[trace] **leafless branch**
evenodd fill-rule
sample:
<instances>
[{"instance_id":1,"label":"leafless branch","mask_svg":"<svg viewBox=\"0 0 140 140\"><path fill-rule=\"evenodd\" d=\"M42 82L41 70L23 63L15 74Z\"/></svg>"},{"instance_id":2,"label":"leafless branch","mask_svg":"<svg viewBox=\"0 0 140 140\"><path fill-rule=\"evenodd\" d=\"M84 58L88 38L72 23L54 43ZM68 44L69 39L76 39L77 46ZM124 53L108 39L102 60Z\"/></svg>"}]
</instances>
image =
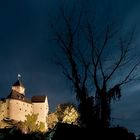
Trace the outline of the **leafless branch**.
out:
<instances>
[{"instance_id":1,"label":"leafless branch","mask_svg":"<svg viewBox=\"0 0 140 140\"><path fill-rule=\"evenodd\" d=\"M119 59L118 57L118 62L117 60L116 64L113 69L110 73L106 78L106 83L113 75L120 67L120 66L124 61L128 53L129 46L125 47L123 43L122 39L120 39L120 49L121 53Z\"/></svg>"},{"instance_id":2,"label":"leafless branch","mask_svg":"<svg viewBox=\"0 0 140 140\"><path fill-rule=\"evenodd\" d=\"M127 75L121 83L120 81L120 85L126 84L127 83L133 80L134 80L134 76L133 79L131 76L135 70L140 64L140 61L138 62L132 67ZM130 79L130 77L131 77L131 78Z\"/></svg>"}]
</instances>

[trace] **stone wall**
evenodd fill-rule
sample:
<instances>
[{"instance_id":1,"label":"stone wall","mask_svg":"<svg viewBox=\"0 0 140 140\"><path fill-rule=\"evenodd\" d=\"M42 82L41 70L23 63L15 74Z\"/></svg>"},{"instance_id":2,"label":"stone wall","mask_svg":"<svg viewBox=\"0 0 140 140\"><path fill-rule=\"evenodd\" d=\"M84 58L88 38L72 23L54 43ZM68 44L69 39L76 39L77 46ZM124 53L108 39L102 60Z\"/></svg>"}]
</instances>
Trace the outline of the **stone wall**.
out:
<instances>
[{"instance_id":1,"label":"stone wall","mask_svg":"<svg viewBox=\"0 0 140 140\"><path fill-rule=\"evenodd\" d=\"M43 122L45 125L45 129L47 129L47 120L46 120L48 116L48 112L49 110L47 96L45 102L39 103L40 102L34 103L32 103L33 107L33 112L34 114L38 114L38 118L37 122L40 123L38 122Z\"/></svg>"},{"instance_id":2,"label":"stone wall","mask_svg":"<svg viewBox=\"0 0 140 140\"><path fill-rule=\"evenodd\" d=\"M48 103L47 96L45 99L45 102L40 102L28 103L24 101L16 99L8 99L0 100L0 122L5 118L12 120L21 121L25 121L26 119L25 115L32 114L38 114L38 118L37 123L42 122L45 124L45 129L47 130L48 126L47 128L47 123L46 119L47 120L49 108Z\"/></svg>"},{"instance_id":3,"label":"stone wall","mask_svg":"<svg viewBox=\"0 0 140 140\"><path fill-rule=\"evenodd\" d=\"M11 120L12 119L19 121L23 121L27 118L24 117L26 116L24 115L31 114L33 113L32 108L32 104L19 100L15 99L7 99L8 101L8 105L9 109L8 116Z\"/></svg>"},{"instance_id":4,"label":"stone wall","mask_svg":"<svg viewBox=\"0 0 140 140\"><path fill-rule=\"evenodd\" d=\"M3 120L3 119L8 117L8 110L9 108L8 107L7 100L1 100L0 103L0 121Z\"/></svg>"}]
</instances>

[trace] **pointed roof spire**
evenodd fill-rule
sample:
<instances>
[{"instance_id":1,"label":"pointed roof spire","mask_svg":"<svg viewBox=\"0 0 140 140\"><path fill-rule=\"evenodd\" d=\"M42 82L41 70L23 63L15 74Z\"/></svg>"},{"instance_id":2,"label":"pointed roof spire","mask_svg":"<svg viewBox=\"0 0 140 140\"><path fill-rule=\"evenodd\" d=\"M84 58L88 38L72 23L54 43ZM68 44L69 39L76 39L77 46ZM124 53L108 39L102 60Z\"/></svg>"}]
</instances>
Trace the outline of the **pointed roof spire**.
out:
<instances>
[{"instance_id":1,"label":"pointed roof spire","mask_svg":"<svg viewBox=\"0 0 140 140\"><path fill-rule=\"evenodd\" d=\"M21 81L21 79L20 81L21 76L18 72L17 77L17 81L12 85L15 86L19 86L24 87L24 86Z\"/></svg>"},{"instance_id":2,"label":"pointed roof spire","mask_svg":"<svg viewBox=\"0 0 140 140\"><path fill-rule=\"evenodd\" d=\"M19 86L24 87L20 80L19 79L12 85L15 86Z\"/></svg>"}]
</instances>

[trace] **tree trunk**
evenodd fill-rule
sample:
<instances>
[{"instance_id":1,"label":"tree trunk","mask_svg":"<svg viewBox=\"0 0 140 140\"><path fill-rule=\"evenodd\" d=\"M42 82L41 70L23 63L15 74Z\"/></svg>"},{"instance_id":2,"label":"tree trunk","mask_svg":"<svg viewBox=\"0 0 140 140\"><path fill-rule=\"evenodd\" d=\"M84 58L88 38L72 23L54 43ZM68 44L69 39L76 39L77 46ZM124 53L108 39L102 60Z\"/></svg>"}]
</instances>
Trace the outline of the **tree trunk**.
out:
<instances>
[{"instance_id":1,"label":"tree trunk","mask_svg":"<svg viewBox=\"0 0 140 140\"><path fill-rule=\"evenodd\" d=\"M104 87L102 90L98 91L97 96L97 101L96 101L99 107L98 108L98 116L100 123L99 121L100 124L98 125L102 128L106 128L109 127L110 123L110 102L109 102L107 97L107 93Z\"/></svg>"}]
</instances>

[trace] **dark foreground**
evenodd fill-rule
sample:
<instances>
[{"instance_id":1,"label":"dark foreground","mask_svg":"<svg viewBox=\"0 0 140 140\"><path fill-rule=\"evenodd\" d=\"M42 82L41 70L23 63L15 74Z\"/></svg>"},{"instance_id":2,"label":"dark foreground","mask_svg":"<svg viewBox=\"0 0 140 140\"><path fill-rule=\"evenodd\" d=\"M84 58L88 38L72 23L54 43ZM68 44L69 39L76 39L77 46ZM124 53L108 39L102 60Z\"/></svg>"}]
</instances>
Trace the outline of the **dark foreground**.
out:
<instances>
[{"instance_id":1,"label":"dark foreground","mask_svg":"<svg viewBox=\"0 0 140 140\"><path fill-rule=\"evenodd\" d=\"M136 140L134 133L128 132L128 130L122 127L117 127L105 129L95 130L80 128L76 126L65 124L58 124L54 129L49 132L45 133L41 133L37 132L36 133L24 134L20 131L15 128L9 129L1 129L0 132L0 140L83 140L81 139L88 140L125 140Z\"/></svg>"}]
</instances>

